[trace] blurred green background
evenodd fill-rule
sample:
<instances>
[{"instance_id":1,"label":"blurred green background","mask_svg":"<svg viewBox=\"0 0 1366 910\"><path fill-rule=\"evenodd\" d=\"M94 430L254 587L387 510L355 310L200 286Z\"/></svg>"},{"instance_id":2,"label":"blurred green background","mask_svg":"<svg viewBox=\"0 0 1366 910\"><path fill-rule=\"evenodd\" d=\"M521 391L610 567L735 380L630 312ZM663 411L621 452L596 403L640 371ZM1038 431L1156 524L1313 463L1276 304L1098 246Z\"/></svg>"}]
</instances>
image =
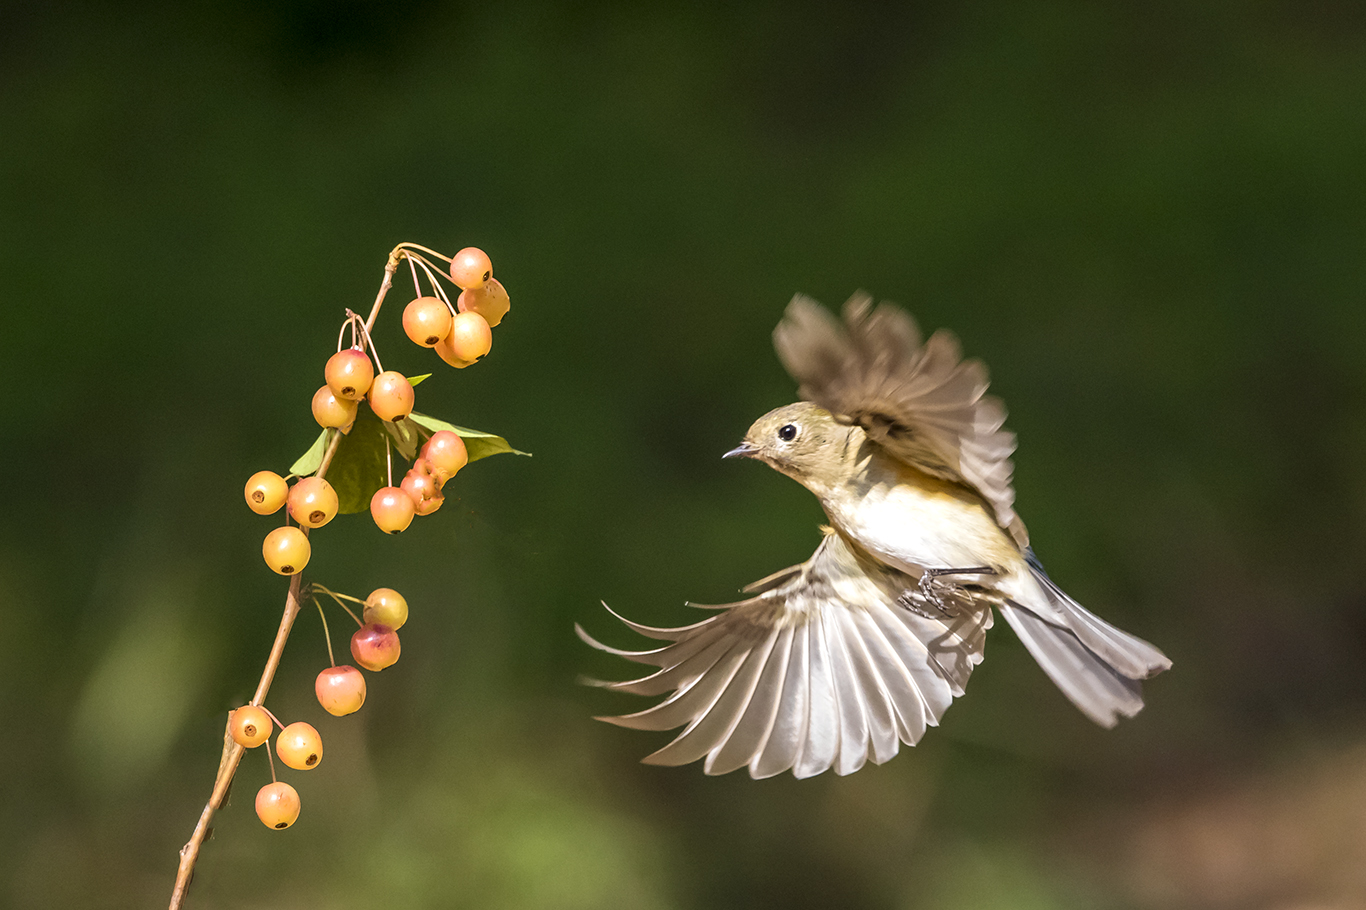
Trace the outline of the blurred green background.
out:
<instances>
[{"instance_id":1,"label":"blurred green background","mask_svg":"<svg viewBox=\"0 0 1366 910\"><path fill-rule=\"evenodd\" d=\"M10 389L0 400L5 486L0 562L6 645L0 900L12 907L161 906L214 775L226 710L250 697L278 620L286 584L261 565L259 539L274 524L242 506L242 483L259 468L285 469L317 433L307 408L345 307L366 311L395 242L487 249L514 302L487 361L455 373L400 337L401 282L376 337L387 366L438 375L418 391L421 410L505 436L535 458L496 457L462 472L443 510L395 539L349 517L316 534L308 577L353 594L393 585L413 604L400 664L371 680L369 704L350 719L325 716L311 692L326 655L316 614L303 613L267 704L321 729L327 757L318 772L286 774L305 802L296 827L273 834L254 818L251 795L270 776L263 754L248 754L190 892L192 907L712 908L1339 908L1366 906L1366 483L1366 115L1366 15L1350 2L810 4L408 4L230 1L209 5L12 4L0 12L0 282ZM1085 605L1168 650L1176 669L1148 685L1148 710L1108 733L1076 713L1000 623L966 695L918 747L852 776L759 781L637 764L668 739L592 722L647 702L574 684L579 673L623 679L634 668L577 642L574 621L619 647L638 644L597 603L664 626L697 619L682 601L725 602L744 584L810 555L822 515L813 497L772 470L720 460L758 414L795 397L768 336L794 291L837 304L859 286L908 306L927 329L949 326L989 365L1018 435L1017 502L1054 577Z\"/></svg>"}]
</instances>

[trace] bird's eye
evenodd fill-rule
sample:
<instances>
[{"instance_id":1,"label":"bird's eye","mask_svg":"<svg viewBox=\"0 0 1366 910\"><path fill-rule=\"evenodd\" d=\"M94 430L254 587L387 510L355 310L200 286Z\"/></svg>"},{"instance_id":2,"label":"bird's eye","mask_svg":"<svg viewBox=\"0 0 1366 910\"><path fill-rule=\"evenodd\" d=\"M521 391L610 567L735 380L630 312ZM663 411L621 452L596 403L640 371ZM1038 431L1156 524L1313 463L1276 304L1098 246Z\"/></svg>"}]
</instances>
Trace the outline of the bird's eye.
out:
<instances>
[{"instance_id":1,"label":"bird's eye","mask_svg":"<svg viewBox=\"0 0 1366 910\"><path fill-rule=\"evenodd\" d=\"M798 430L794 424L788 424L783 426L779 429L777 434L780 439L784 441L791 441L796 437Z\"/></svg>"}]
</instances>

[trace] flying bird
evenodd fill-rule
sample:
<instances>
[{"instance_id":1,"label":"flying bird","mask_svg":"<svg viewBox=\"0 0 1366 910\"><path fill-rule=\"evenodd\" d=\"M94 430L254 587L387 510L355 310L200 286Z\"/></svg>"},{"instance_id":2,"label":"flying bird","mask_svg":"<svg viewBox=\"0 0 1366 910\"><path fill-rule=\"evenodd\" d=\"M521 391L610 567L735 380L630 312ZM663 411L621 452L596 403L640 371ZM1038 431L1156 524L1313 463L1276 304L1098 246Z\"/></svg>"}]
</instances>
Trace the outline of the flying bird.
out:
<instances>
[{"instance_id":1,"label":"flying bird","mask_svg":"<svg viewBox=\"0 0 1366 910\"><path fill-rule=\"evenodd\" d=\"M845 304L842 322L813 300L797 295L774 332L775 348L803 399L759 417L729 456L759 460L800 483L817 496L830 522L812 558L745 587L746 599L714 608L715 615L681 628L653 628L618 617L632 630L666 645L633 652L605 646L576 625L579 636L595 648L659 669L643 678L599 685L640 695L669 697L644 711L600 720L644 730L686 729L644 762L677 766L704 758L707 775L747 768L755 779L790 771L800 779L832 769L842 775L895 756L901 742L913 746L938 721L982 658L985 636L998 610L1048 676L1087 717L1108 728L1143 708L1140 682L1172 666L1161 650L1088 612L1051 581L1033 551L1011 487L1015 435L1004 428L1005 407L987 394L987 372L980 360L963 359L957 338L943 329L924 341L915 321L902 310L859 293Z\"/></svg>"}]
</instances>

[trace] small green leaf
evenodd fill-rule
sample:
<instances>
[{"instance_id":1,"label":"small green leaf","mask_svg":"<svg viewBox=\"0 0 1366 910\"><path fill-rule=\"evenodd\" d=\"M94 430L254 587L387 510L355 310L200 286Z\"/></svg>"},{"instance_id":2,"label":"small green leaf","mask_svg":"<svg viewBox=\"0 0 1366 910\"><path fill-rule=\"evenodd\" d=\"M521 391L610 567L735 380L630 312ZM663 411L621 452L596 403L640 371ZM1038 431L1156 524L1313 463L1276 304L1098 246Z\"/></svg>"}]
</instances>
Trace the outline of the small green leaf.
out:
<instances>
[{"instance_id":1,"label":"small green leaf","mask_svg":"<svg viewBox=\"0 0 1366 910\"><path fill-rule=\"evenodd\" d=\"M417 376L407 377L411 386L415 387L425 380L431 377L433 374L429 373L427 374L422 374Z\"/></svg>"},{"instance_id":2,"label":"small green leaf","mask_svg":"<svg viewBox=\"0 0 1366 910\"><path fill-rule=\"evenodd\" d=\"M395 446L404 459L411 461L415 459L418 447L423 442L419 432L408 419L397 422L384 421L385 429L393 440Z\"/></svg>"},{"instance_id":3,"label":"small green leaf","mask_svg":"<svg viewBox=\"0 0 1366 910\"><path fill-rule=\"evenodd\" d=\"M329 430L324 429L309 450L291 466L290 473L301 477L310 476L316 472L322 461L328 441Z\"/></svg>"},{"instance_id":4,"label":"small green leaf","mask_svg":"<svg viewBox=\"0 0 1366 910\"><path fill-rule=\"evenodd\" d=\"M358 412L353 428L340 442L327 471L326 478L336 492L339 500L339 514L349 514L366 511L375 492L388 484L386 433L384 425L368 408L362 408Z\"/></svg>"},{"instance_id":5,"label":"small green leaf","mask_svg":"<svg viewBox=\"0 0 1366 910\"><path fill-rule=\"evenodd\" d=\"M469 461L475 461L494 454L506 453L530 456L530 453L512 448L503 437L476 430L460 427L427 415L414 412L409 414L407 419L431 433L443 430L449 430L461 436L466 446Z\"/></svg>"}]
</instances>

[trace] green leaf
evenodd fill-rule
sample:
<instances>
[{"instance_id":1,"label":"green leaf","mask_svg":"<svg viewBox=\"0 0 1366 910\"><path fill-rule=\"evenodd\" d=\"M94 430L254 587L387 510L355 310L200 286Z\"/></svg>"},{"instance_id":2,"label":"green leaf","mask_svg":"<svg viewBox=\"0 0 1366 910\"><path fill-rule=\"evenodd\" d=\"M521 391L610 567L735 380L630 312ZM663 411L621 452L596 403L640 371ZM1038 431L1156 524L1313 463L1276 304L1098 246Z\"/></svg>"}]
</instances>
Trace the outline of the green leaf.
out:
<instances>
[{"instance_id":1,"label":"green leaf","mask_svg":"<svg viewBox=\"0 0 1366 910\"><path fill-rule=\"evenodd\" d=\"M416 457L418 447L423 441L418 429L407 419L397 422L384 421L384 425L398 451L406 460L411 461Z\"/></svg>"},{"instance_id":2,"label":"green leaf","mask_svg":"<svg viewBox=\"0 0 1366 910\"><path fill-rule=\"evenodd\" d=\"M415 387L433 375L434 374L429 373L427 374L422 374L417 376L407 377L411 386Z\"/></svg>"},{"instance_id":3,"label":"green leaf","mask_svg":"<svg viewBox=\"0 0 1366 910\"><path fill-rule=\"evenodd\" d=\"M291 466L290 473L302 477L309 476L315 473L321 464L328 442L329 430L324 429L309 450Z\"/></svg>"},{"instance_id":4,"label":"green leaf","mask_svg":"<svg viewBox=\"0 0 1366 910\"><path fill-rule=\"evenodd\" d=\"M409 414L407 419L428 431L428 435L443 430L449 430L461 436L466 445L469 461L475 461L494 454L506 453L522 455L530 457L530 453L512 448L503 437L476 430L460 427L427 415L414 412Z\"/></svg>"},{"instance_id":5,"label":"green leaf","mask_svg":"<svg viewBox=\"0 0 1366 910\"><path fill-rule=\"evenodd\" d=\"M369 408L360 408L351 432L341 437L325 477L336 492L339 500L339 514L351 514L366 511L375 492L388 484L388 443L392 443L395 454L409 461L414 458L424 437L440 430L450 430L460 435L465 442L470 461L501 453L530 455L513 448L500 436L457 426L416 412L399 422L380 421ZM333 431L325 429L306 454L291 467L291 472L300 476L314 475L320 465ZM394 465L397 473L402 474L403 465Z\"/></svg>"},{"instance_id":6,"label":"green leaf","mask_svg":"<svg viewBox=\"0 0 1366 910\"><path fill-rule=\"evenodd\" d=\"M369 408L360 408L351 433L342 437L327 471L326 478L336 492L339 500L339 514L349 514L366 511L375 492L388 484L387 451L386 442L389 438L384 422L378 419Z\"/></svg>"}]
</instances>

